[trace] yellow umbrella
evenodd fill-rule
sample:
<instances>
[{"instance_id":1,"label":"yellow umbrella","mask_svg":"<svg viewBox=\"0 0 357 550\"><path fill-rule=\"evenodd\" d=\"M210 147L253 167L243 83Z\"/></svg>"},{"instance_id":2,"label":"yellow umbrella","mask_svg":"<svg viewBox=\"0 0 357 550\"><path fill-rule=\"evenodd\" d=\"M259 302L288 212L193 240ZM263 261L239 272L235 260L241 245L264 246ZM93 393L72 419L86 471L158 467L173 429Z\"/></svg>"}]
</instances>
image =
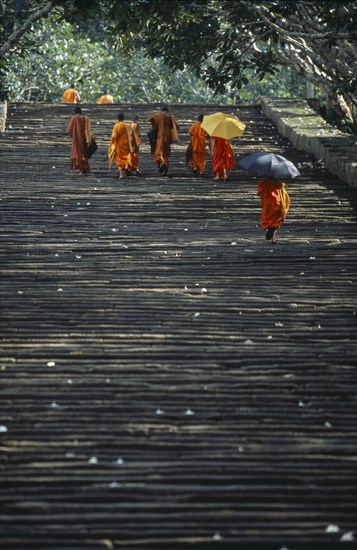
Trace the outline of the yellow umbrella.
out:
<instances>
[{"instance_id":1,"label":"yellow umbrella","mask_svg":"<svg viewBox=\"0 0 357 550\"><path fill-rule=\"evenodd\" d=\"M113 143L109 145L108 153L109 169L110 169L116 156L116 149L114 144Z\"/></svg>"},{"instance_id":2,"label":"yellow umbrella","mask_svg":"<svg viewBox=\"0 0 357 550\"><path fill-rule=\"evenodd\" d=\"M218 112L210 115L204 116L201 128L205 130L210 136L215 137L221 137L228 140L238 136L242 136L245 129L245 125L234 115L228 114L222 112Z\"/></svg>"}]
</instances>

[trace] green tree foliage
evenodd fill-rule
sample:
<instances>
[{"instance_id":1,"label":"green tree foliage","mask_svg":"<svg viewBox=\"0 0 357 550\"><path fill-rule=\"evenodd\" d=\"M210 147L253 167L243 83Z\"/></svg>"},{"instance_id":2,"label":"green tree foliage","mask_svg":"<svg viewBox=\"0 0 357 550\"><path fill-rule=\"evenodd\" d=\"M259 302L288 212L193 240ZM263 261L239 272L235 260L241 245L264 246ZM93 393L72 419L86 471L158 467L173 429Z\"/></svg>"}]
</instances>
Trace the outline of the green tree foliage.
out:
<instances>
[{"instance_id":1,"label":"green tree foliage","mask_svg":"<svg viewBox=\"0 0 357 550\"><path fill-rule=\"evenodd\" d=\"M8 91L6 88L5 76L12 68L12 64L14 56L25 57L27 53L36 42L33 33L37 23L50 15L53 22L59 18L63 20L75 22L84 17L89 18L99 17L101 13L101 4L100 0L0 0L0 34L1 38L0 51L0 100L5 99L8 95ZM42 39L39 44L45 47Z\"/></svg>"},{"instance_id":2,"label":"green tree foliage","mask_svg":"<svg viewBox=\"0 0 357 550\"><path fill-rule=\"evenodd\" d=\"M72 82L76 83L83 102L95 102L102 93L104 88L109 88L116 102L154 102L165 101L169 102L184 101L188 102L215 101L226 101L222 96L213 98L213 93L202 80L193 77L187 69L180 71L173 71L164 64L162 60L152 60L145 57L143 51L139 51L132 55L126 55L112 47L102 35L103 30L95 27L95 23L82 25L72 24L61 21L58 17L57 22L43 20L32 34L32 44L29 48L26 56L12 56L11 70L6 74L5 81L9 100L14 101L35 100L40 101L63 102L62 92Z\"/></svg>"},{"instance_id":3,"label":"green tree foliage","mask_svg":"<svg viewBox=\"0 0 357 550\"><path fill-rule=\"evenodd\" d=\"M89 22L81 20L73 25L62 20L60 11L54 10L51 17L38 22L31 34L31 39L26 56L12 56L11 70L7 73L4 81L9 92L7 97L12 101L26 101L30 100L56 102L63 102L62 92L71 82L75 82L81 95L83 102L95 102L105 87L109 88L116 102L141 102L232 103L239 99L246 103L258 102L261 94L272 95L278 91L280 97L304 95L304 80L299 82L284 68L278 80L274 77L260 82L253 76L249 84L242 89L238 98L236 92L230 89L225 94L215 94L201 78L194 76L187 66L180 70L174 70L167 66L161 58L151 59L145 56L144 50L135 51L135 55L125 54L109 43L107 39L108 34L104 23L98 20Z\"/></svg>"},{"instance_id":4,"label":"green tree foliage","mask_svg":"<svg viewBox=\"0 0 357 550\"><path fill-rule=\"evenodd\" d=\"M2 0L0 7L2 13L1 26L3 42L0 47L2 53L1 97L16 101L27 99L50 101L62 101L62 91L72 80L77 83L84 101L94 102L105 86L110 88L117 101L220 102L257 102L262 94L283 97L304 96L305 89L304 80L295 73L288 64L277 65L262 36L259 21L250 22L252 3L239 1L193 0L51 0ZM287 2L267 2L278 6ZM245 39L245 47L240 50L241 41ZM255 2L263 7L268 3Z\"/></svg>"},{"instance_id":5,"label":"green tree foliage","mask_svg":"<svg viewBox=\"0 0 357 550\"><path fill-rule=\"evenodd\" d=\"M0 53L1 58L10 51L24 52L31 32L36 21L47 17L51 12L57 8L57 12L64 20L74 22L84 17L94 17L100 15L102 8L100 0L1 0L0 7L0 12L1 16L0 23L1 38Z\"/></svg>"},{"instance_id":6,"label":"green tree foliage","mask_svg":"<svg viewBox=\"0 0 357 550\"><path fill-rule=\"evenodd\" d=\"M276 74L279 66L291 67L298 73L314 84L322 88L328 97L335 102L336 110L351 121L356 121L357 90L357 5L355 1L312 0L296 1L204 0L139 0L113 1L110 13L113 24L113 32L119 43L131 48L140 45L153 57L161 56L172 69L181 69L188 64L197 73L201 73L209 85L221 94L229 87L239 90L248 84L251 70L260 79ZM115 9L119 3L122 10Z\"/></svg>"}]
</instances>

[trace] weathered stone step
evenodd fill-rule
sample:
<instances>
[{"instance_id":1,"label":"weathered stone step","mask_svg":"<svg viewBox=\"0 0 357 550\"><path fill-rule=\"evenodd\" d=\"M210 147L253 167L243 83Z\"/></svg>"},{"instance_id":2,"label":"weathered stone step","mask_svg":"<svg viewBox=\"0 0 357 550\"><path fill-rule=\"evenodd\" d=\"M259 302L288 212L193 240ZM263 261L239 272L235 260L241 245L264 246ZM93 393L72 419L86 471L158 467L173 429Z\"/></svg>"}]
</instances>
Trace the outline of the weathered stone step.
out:
<instances>
[{"instance_id":1,"label":"weathered stone step","mask_svg":"<svg viewBox=\"0 0 357 550\"><path fill-rule=\"evenodd\" d=\"M146 135L148 117L159 105L82 106L91 117L100 148L91 160L92 174L82 179L69 172L70 143L65 131L74 107L63 105L11 104L6 134L1 135L2 309L1 329L2 363L2 452L4 489L3 544L8 550L76 550L110 548L148 549L211 548L279 549L337 548L341 537L355 530L356 360L356 194L311 157L280 137L259 106L173 105L172 110L181 124L179 144L172 147L171 178L160 177L151 161ZM189 140L187 130L197 115L218 110L234 111L248 126L244 136L233 141L238 155L264 149L282 153L298 165L302 175L288 185L292 205L275 247L267 243L259 224L260 205L256 192L258 177L235 166L227 183L212 182L210 158L203 179L194 178L185 165L185 148ZM107 147L118 110L142 116L141 176L118 182L116 166L108 172Z\"/></svg>"}]
</instances>

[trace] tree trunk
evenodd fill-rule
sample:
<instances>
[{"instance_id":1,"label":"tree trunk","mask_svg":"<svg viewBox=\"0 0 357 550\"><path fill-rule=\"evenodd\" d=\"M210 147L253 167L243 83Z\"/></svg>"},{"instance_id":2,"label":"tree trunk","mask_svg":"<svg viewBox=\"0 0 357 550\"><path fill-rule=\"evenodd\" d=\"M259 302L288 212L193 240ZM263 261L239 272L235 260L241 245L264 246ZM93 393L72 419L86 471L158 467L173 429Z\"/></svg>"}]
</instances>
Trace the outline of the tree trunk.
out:
<instances>
[{"instance_id":1,"label":"tree trunk","mask_svg":"<svg viewBox=\"0 0 357 550\"><path fill-rule=\"evenodd\" d=\"M356 108L352 104L348 105L343 96L340 95L335 98L326 97L326 120L331 124L335 125L342 131L349 133L357 133L357 121L356 114L357 116Z\"/></svg>"}]
</instances>

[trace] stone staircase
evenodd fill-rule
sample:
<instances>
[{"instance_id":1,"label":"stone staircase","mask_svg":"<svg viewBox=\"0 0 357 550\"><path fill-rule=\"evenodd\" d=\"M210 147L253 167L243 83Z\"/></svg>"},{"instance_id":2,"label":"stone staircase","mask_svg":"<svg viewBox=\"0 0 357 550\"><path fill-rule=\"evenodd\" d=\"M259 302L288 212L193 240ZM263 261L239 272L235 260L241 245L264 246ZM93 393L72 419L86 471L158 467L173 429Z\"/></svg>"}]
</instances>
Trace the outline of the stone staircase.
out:
<instances>
[{"instance_id":1,"label":"stone staircase","mask_svg":"<svg viewBox=\"0 0 357 550\"><path fill-rule=\"evenodd\" d=\"M65 132L73 109L66 105L10 104L5 135L1 135L2 326L2 461L3 483L2 539L5 549L35 550L232 548L308 550L352 547L356 523L355 459L356 449L356 193L306 154L291 147L257 106L177 105L171 106L180 126L180 142L173 146L169 179L159 176L151 160L146 135L149 117L159 105L83 105L83 112L91 117L99 148L91 160L92 174L84 178L69 172L70 141ZM207 114L219 110L235 113L247 126L244 136L233 142L237 156L260 150L279 152L295 162L302 175L288 185L292 206L275 248L265 241L259 224L260 204L256 194L257 178L236 166L227 182L212 182L210 160L204 178L195 178L184 164L189 128L199 113ZM129 120L136 114L142 119L141 175L119 182L116 167L108 170L107 147L118 110Z\"/></svg>"}]
</instances>

